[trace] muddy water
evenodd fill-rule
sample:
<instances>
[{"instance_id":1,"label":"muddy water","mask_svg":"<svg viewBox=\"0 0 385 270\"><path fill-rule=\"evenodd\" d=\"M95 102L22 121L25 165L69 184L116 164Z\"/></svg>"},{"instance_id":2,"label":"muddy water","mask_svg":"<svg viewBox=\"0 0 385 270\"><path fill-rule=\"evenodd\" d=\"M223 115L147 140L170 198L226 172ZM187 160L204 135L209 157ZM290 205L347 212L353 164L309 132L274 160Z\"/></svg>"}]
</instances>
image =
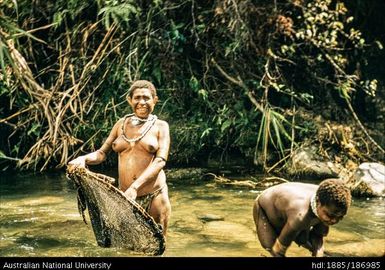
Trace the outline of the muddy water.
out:
<instances>
[{"instance_id":1,"label":"muddy water","mask_svg":"<svg viewBox=\"0 0 385 270\"><path fill-rule=\"evenodd\" d=\"M1 173L0 179L0 256L139 256L129 251L112 248L101 248L97 246L91 227L83 223L77 209L76 192L63 173L29 174L7 174ZM223 257L259 257L268 255L257 242L251 213L253 201L260 191L225 187L219 186L209 181L198 183L189 183L182 180L169 179L170 195L173 210L170 222L165 256L172 257L208 256ZM325 249L332 256L383 256L385 247L385 199L356 199L344 220L332 227L325 243ZM290 256L309 256L309 252L293 244L286 255Z\"/></svg>"}]
</instances>

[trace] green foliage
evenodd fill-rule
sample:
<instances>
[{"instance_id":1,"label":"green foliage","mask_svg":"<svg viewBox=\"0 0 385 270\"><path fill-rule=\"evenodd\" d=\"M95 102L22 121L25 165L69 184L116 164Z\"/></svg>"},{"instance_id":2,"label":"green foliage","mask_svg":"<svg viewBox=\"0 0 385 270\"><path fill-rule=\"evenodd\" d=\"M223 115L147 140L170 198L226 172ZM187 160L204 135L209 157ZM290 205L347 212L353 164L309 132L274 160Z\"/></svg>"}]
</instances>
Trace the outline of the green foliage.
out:
<instances>
[{"instance_id":1,"label":"green foliage","mask_svg":"<svg viewBox=\"0 0 385 270\"><path fill-rule=\"evenodd\" d=\"M135 5L136 1L125 1L123 2L115 0L107 0L103 1L98 1L99 10L98 15L102 15L105 26L108 28L111 26L112 22L119 24L125 23L126 24L132 19L136 16L136 14L140 13L140 9Z\"/></svg>"},{"instance_id":2,"label":"green foliage","mask_svg":"<svg viewBox=\"0 0 385 270\"><path fill-rule=\"evenodd\" d=\"M255 160L257 160L257 155L262 152L262 159L265 167L267 166L266 163L268 156L268 149L270 145L276 149L280 155L281 159L285 157L285 151L287 143L288 142L292 141L292 137L289 135L288 128L292 125L284 116L268 106L264 110L260 126L258 133L257 142L255 152Z\"/></svg>"},{"instance_id":3,"label":"green foliage","mask_svg":"<svg viewBox=\"0 0 385 270\"><path fill-rule=\"evenodd\" d=\"M340 107L338 99L352 101L359 98L374 98L382 82L381 78L370 78L358 67L365 66L365 55L370 47L353 17L355 13L347 8L342 1L317 0L313 1L296 0L288 1L231 0L219 1L158 1L108 0L86 1L75 0L17 1L0 1L0 60L1 74L0 97L9 107L2 109L2 118L8 118L8 124L15 126L15 130L1 135L12 143L0 150L6 155L26 160L31 168L45 168L51 166L63 166L72 157L99 147L115 122L130 111L124 97L131 82L140 78L151 80L157 86L160 99L155 113L169 122L172 136L171 161L176 163L205 161L210 158L223 158L234 152L241 153L250 161L262 154L265 168L272 165L268 157L272 154L278 159L285 158L299 141L314 135L314 127L309 120L296 119L296 108L303 107L317 113L325 106ZM10 53L9 39L14 42L19 58ZM30 70L21 70L19 64L24 60ZM382 49L382 41L375 41L376 50Z\"/></svg>"}]
</instances>

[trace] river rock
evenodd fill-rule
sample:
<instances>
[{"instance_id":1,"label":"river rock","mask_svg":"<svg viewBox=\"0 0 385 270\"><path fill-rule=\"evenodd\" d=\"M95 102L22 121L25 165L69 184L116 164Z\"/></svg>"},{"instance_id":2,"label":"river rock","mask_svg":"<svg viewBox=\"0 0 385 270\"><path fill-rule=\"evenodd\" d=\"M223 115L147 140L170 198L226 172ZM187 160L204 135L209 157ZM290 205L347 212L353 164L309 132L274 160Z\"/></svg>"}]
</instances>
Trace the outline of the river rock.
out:
<instances>
[{"instance_id":1,"label":"river rock","mask_svg":"<svg viewBox=\"0 0 385 270\"><path fill-rule=\"evenodd\" d=\"M368 197L385 196L385 166L379 163L362 163L356 170L353 176L349 182L350 187L353 195L359 197Z\"/></svg>"},{"instance_id":2,"label":"river rock","mask_svg":"<svg viewBox=\"0 0 385 270\"><path fill-rule=\"evenodd\" d=\"M224 217L218 215L212 214L203 214L205 215L201 215L197 217L204 222L217 221L223 221L224 219Z\"/></svg>"},{"instance_id":3,"label":"river rock","mask_svg":"<svg viewBox=\"0 0 385 270\"><path fill-rule=\"evenodd\" d=\"M337 165L329 161L326 161L322 159L316 154L317 150L316 148L311 146L312 147L304 147L297 150L294 154L291 160L291 165L288 170L289 175L297 175L315 177L319 179L332 178L338 177L340 169Z\"/></svg>"},{"instance_id":4,"label":"river rock","mask_svg":"<svg viewBox=\"0 0 385 270\"><path fill-rule=\"evenodd\" d=\"M207 169L197 168L179 168L175 169L170 169L166 170L166 174L169 182L178 181L183 180L184 182L187 180L190 182L195 182L201 180L203 176L207 173Z\"/></svg>"}]
</instances>

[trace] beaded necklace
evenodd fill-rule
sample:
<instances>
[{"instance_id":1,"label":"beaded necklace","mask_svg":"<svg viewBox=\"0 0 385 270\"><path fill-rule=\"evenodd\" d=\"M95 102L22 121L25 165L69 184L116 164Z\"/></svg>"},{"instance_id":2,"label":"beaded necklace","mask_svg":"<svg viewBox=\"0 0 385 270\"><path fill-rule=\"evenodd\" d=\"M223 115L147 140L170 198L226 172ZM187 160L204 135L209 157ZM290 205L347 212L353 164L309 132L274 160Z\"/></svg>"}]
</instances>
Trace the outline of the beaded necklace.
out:
<instances>
[{"instance_id":1,"label":"beaded necklace","mask_svg":"<svg viewBox=\"0 0 385 270\"><path fill-rule=\"evenodd\" d=\"M129 114L125 116L122 127L122 131L123 139L126 141L130 143L138 141L143 138L152 127L156 121L158 116L150 114L148 118L146 119L142 119L137 117L133 114ZM146 126L147 125L143 131L142 131L138 137L133 138L129 138L125 135L124 128L125 127L127 118L132 118L134 119L130 119L138 124L132 124L137 125L139 124L137 123L144 122ZM140 129L143 129L144 125L143 127Z\"/></svg>"},{"instance_id":2,"label":"beaded necklace","mask_svg":"<svg viewBox=\"0 0 385 270\"><path fill-rule=\"evenodd\" d=\"M314 194L311 199L310 204L312 212L314 213L317 218L319 218L319 216L317 212L317 208L316 203L317 205L316 198L316 194Z\"/></svg>"},{"instance_id":3,"label":"beaded necklace","mask_svg":"<svg viewBox=\"0 0 385 270\"><path fill-rule=\"evenodd\" d=\"M140 118L133 114L131 114L127 116L131 118L130 119L131 123L135 126L145 123L150 120L148 119L150 118L142 119L144 118Z\"/></svg>"}]
</instances>

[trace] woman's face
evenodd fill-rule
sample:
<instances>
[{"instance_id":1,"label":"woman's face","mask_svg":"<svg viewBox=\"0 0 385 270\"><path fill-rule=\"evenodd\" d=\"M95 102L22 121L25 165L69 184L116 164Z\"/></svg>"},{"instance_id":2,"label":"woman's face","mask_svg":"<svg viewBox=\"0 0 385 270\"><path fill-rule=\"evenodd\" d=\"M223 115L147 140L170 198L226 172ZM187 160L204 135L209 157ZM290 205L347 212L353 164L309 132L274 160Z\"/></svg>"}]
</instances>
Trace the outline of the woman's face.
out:
<instances>
[{"instance_id":1,"label":"woman's face","mask_svg":"<svg viewBox=\"0 0 385 270\"><path fill-rule=\"evenodd\" d=\"M319 206L317 208L318 215L320 220L327 225L333 225L339 222L339 221L343 219L343 218L346 213L333 204L327 205L321 205L318 203Z\"/></svg>"},{"instance_id":2,"label":"woman's face","mask_svg":"<svg viewBox=\"0 0 385 270\"><path fill-rule=\"evenodd\" d=\"M128 101L133 111L137 117L143 118L147 118L152 112L158 100L157 96L153 97L151 93L151 90L147 88L138 88L134 90L132 97L128 97Z\"/></svg>"}]
</instances>

